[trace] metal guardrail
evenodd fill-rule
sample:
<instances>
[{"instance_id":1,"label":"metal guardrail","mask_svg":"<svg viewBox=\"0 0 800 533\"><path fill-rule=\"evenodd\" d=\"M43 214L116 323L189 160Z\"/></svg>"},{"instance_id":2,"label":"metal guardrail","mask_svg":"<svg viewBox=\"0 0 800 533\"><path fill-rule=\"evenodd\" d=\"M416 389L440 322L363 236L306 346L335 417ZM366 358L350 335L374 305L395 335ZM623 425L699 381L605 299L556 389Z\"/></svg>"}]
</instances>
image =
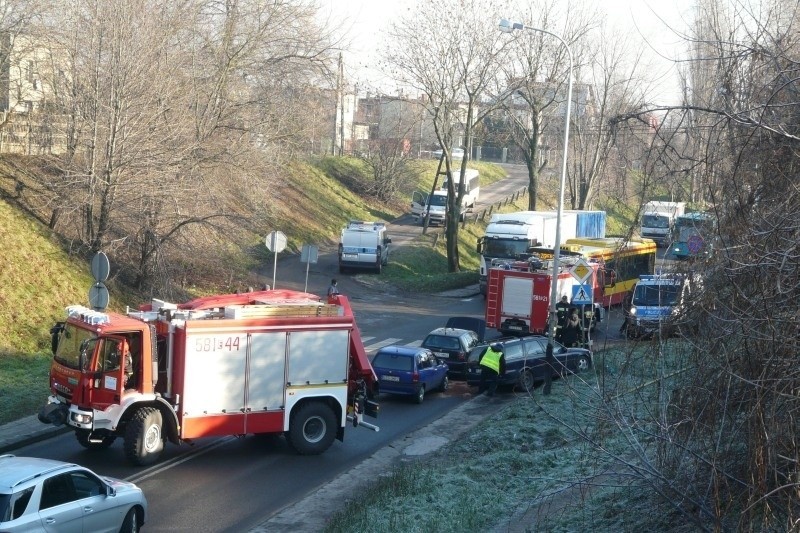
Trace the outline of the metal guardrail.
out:
<instances>
[{"instance_id":1,"label":"metal guardrail","mask_svg":"<svg viewBox=\"0 0 800 533\"><path fill-rule=\"evenodd\" d=\"M477 212L473 213L469 216L465 216L462 222L462 228L465 227L466 223L470 221L474 223L480 221L484 221L487 217L491 217L494 211L515 202L519 199L527 195L527 187L524 187L518 191L513 193L505 198L486 207Z\"/></svg>"}]
</instances>

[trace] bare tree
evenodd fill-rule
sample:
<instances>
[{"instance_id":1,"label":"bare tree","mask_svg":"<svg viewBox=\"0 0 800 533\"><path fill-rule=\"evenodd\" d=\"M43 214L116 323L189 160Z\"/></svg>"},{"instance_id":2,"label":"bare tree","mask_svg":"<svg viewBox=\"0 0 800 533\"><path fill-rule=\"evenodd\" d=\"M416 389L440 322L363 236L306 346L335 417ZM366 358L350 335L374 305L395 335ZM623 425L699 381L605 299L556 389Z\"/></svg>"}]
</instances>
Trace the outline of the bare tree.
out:
<instances>
[{"instance_id":1,"label":"bare tree","mask_svg":"<svg viewBox=\"0 0 800 533\"><path fill-rule=\"evenodd\" d=\"M653 147L675 171L691 175L691 192L716 219L716 235L707 258L697 258L691 267L702 276L703 291L692 298L691 319L701 333L675 344L658 342L658 361L679 362L673 373L663 372L659 378L659 406L650 419L636 424L649 429L630 441L643 463L648 442L656 442L657 455L636 472L697 527L707 530L794 530L800 516L800 451L797 419L800 378L796 363L800 325L797 317L800 298L800 241L798 173L799 122L797 53L800 49L796 27L798 3L779 0L757 3L707 0L699 3L694 31L687 39L693 55L686 71L686 97L684 105L645 111L674 114L669 131L659 130Z\"/></svg>"},{"instance_id":2,"label":"bare tree","mask_svg":"<svg viewBox=\"0 0 800 533\"><path fill-rule=\"evenodd\" d=\"M386 50L385 57L396 78L425 95L425 104L431 115L436 138L443 151L444 174L447 178L446 246L449 272L456 272L460 269L458 235L461 206L465 191L463 179L449 179L458 173L463 178L471 154L473 130L482 117L490 111L492 104L486 99L496 74L498 61L504 52L500 34L495 25L500 16L495 14L493 4L487 0L448 1L422 5L396 22L391 31L392 46ZM451 152L459 138L463 139L464 155L457 168Z\"/></svg>"},{"instance_id":3,"label":"bare tree","mask_svg":"<svg viewBox=\"0 0 800 533\"><path fill-rule=\"evenodd\" d=\"M528 193L529 209L536 210L538 197L539 175L548 163L548 158L541 152L554 149L563 139L562 118L566 106L567 84L570 74L569 53L557 38L542 32L548 32L560 36L571 49L589 30L596 15L586 6L566 10L562 8L563 4L554 0L541 0L534 3L523 3L517 12L526 19L522 22L527 26L543 31L527 31L514 33L510 55L502 65L505 86L497 94L497 98L501 101L511 133L510 138L521 150L529 175ZM574 58L582 56L573 51Z\"/></svg>"},{"instance_id":4,"label":"bare tree","mask_svg":"<svg viewBox=\"0 0 800 533\"><path fill-rule=\"evenodd\" d=\"M51 166L60 169L52 197L69 221L80 220L75 236L91 250L104 249L137 265L132 274L141 287L158 271L168 283L170 264L187 263L187 253L197 250L189 262L206 263L205 269L214 268L209 249L222 250L227 239L245 239L259 228L277 191L270 178L279 175L280 165L302 139L303 124L291 110L301 107L297 95L309 84L317 85L329 75L330 53L335 42L330 29L319 25L314 1L261 2L246 0L187 0L180 2L116 0L112 2L81 0L64 5L55 3L42 19L36 35L48 36L52 62L61 66L49 82L53 88L52 109L67 140L65 153L51 158Z\"/></svg>"}]
</instances>

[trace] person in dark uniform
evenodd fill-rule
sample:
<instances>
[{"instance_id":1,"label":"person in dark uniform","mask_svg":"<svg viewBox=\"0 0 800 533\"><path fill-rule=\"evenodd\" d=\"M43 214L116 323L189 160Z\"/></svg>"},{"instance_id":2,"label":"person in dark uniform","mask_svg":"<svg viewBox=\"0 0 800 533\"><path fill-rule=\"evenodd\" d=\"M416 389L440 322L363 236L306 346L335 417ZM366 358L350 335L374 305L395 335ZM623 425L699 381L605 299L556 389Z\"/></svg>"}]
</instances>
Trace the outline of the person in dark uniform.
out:
<instances>
[{"instance_id":1,"label":"person in dark uniform","mask_svg":"<svg viewBox=\"0 0 800 533\"><path fill-rule=\"evenodd\" d=\"M557 319L555 335L555 339L561 343L563 336L563 329L566 324L567 318L569 313L570 305L568 301L568 297L565 295L561 298L560 302L556 304L556 313Z\"/></svg>"},{"instance_id":2,"label":"person in dark uniform","mask_svg":"<svg viewBox=\"0 0 800 533\"><path fill-rule=\"evenodd\" d=\"M623 313L624 318L619 330L620 333L623 334L627 332L628 326L630 319L630 313L632 306L633 290L629 290L626 294L623 299L622 307Z\"/></svg>"}]
</instances>

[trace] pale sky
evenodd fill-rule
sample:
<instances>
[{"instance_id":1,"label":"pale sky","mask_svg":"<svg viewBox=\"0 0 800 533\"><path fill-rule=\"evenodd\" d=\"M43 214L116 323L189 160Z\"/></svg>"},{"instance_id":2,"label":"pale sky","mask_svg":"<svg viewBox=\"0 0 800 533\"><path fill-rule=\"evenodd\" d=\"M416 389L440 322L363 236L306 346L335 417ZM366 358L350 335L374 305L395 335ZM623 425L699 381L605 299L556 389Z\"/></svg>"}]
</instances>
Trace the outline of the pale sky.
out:
<instances>
[{"instance_id":1,"label":"pale sky","mask_svg":"<svg viewBox=\"0 0 800 533\"><path fill-rule=\"evenodd\" d=\"M319 0L324 10L328 10L333 17L343 19L346 27L350 29L349 36L352 41L352 50L344 54L346 70L350 77L385 90L383 86L391 86L391 81L384 78L376 67L383 38L382 29L388 28L392 20L419 3L436 0ZM643 33L653 49L652 56L664 72L665 84L677 84L672 79L673 67L669 61L657 58L659 54L671 57L683 54L673 34L663 29L665 23L683 30L690 17L695 0L602 0L601 5L607 12L616 25L627 28L638 41ZM509 18L514 19L514 14L508 14Z\"/></svg>"}]
</instances>

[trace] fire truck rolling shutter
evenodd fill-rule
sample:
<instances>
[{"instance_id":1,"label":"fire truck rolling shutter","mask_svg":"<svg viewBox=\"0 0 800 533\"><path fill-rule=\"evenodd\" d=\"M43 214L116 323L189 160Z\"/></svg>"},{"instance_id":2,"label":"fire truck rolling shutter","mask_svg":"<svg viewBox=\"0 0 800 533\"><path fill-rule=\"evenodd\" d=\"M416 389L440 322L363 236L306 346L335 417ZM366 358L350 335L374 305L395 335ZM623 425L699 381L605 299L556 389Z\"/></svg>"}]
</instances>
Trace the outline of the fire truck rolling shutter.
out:
<instances>
[{"instance_id":1,"label":"fire truck rolling shutter","mask_svg":"<svg viewBox=\"0 0 800 533\"><path fill-rule=\"evenodd\" d=\"M281 409L284 404L284 389L287 335L284 331L273 333L260 333L251 335L251 353L249 373L247 405L252 412Z\"/></svg>"},{"instance_id":2,"label":"fire truck rolling shutter","mask_svg":"<svg viewBox=\"0 0 800 533\"><path fill-rule=\"evenodd\" d=\"M533 292L533 278L521 278L505 277L503 287L503 294L501 316L529 317L531 313L531 300Z\"/></svg>"},{"instance_id":3,"label":"fire truck rolling shutter","mask_svg":"<svg viewBox=\"0 0 800 533\"><path fill-rule=\"evenodd\" d=\"M288 382L293 385L336 383L346 383L348 375L349 335L347 330L293 332L289 333L289 357Z\"/></svg>"},{"instance_id":4,"label":"fire truck rolling shutter","mask_svg":"<svg viewBox=\"0 0 800 533\"><path fill-rule=\"evenodd\" d=\"M191 417L224 413L241 413L245 399L247 340L246 334L215 337L207 333L187 334L184 376L183 403L182 412Z\"/></svg>"}]
</instances>

